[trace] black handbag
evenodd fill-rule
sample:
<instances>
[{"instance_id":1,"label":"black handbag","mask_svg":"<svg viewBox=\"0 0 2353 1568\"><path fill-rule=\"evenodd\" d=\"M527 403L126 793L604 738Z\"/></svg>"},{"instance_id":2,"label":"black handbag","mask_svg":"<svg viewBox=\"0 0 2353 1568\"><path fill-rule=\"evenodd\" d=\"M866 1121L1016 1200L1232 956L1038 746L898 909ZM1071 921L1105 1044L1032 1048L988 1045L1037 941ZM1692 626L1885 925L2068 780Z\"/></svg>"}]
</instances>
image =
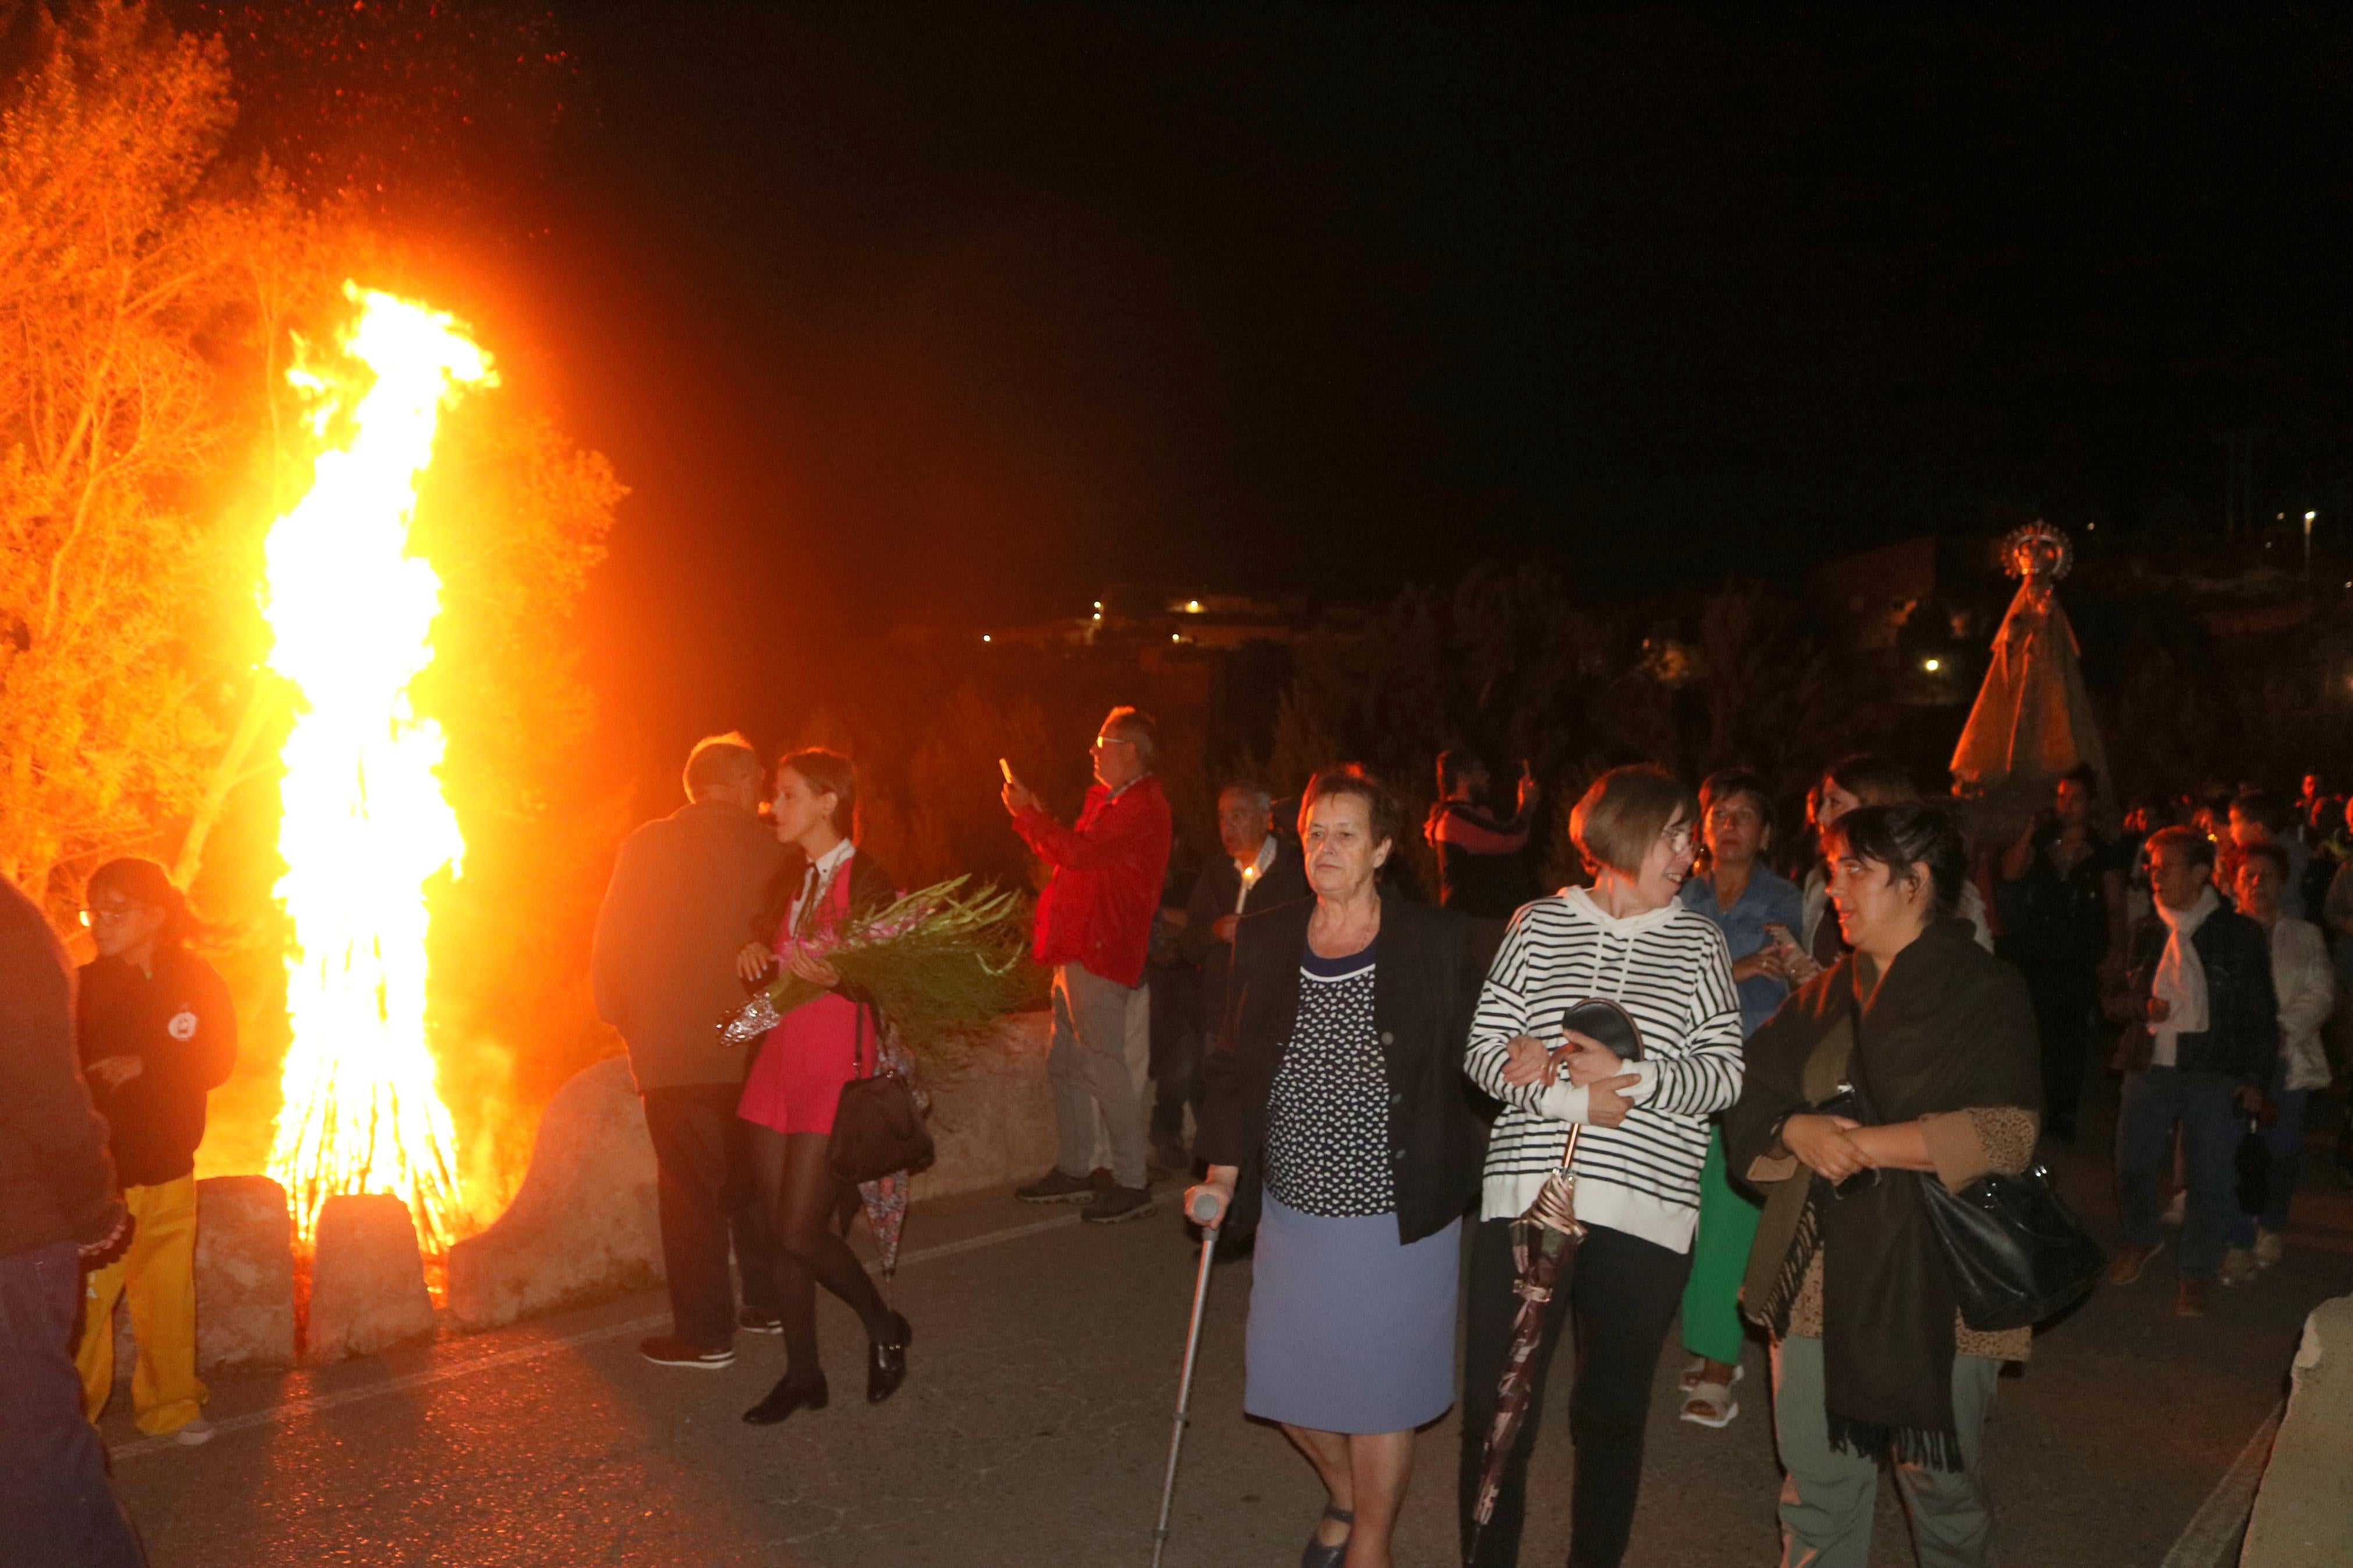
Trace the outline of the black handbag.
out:
<instances>
[{"instance_id":1,"label":"black handbag","mask_svg":"<svg viewBox=\"0 0 2353 1568\"><path fill-rule=\"evenodd\" d=\"M840 1091L828 1152L828 1165L836 1178L854 1185L902 1171L914 1173L928 1169L935 1162L935 1147L913 1082L894 1069L882 1068L847 1081ZM860 1047L865 1043L866 1026L861 1017L859 1031Z\"/></svg>"},{"instance_id":2,"label":"black handbag","mask_svg":"<svg viewBox=\"0 0 2353 1568\"><path fill-rule=\"evenodd\" d=\"M2031 1327L2066 1308L2089 1291L2106 1265L2105 1251L2052 1190L2047 1171L2038 1164L2021 1173L1989 1173L1955 1193L1932 1173L1920 1173L1927 1209L1947 1258L1962 1320L1972 1331L1989 1331Z\"/></svg>"}]
</instances>

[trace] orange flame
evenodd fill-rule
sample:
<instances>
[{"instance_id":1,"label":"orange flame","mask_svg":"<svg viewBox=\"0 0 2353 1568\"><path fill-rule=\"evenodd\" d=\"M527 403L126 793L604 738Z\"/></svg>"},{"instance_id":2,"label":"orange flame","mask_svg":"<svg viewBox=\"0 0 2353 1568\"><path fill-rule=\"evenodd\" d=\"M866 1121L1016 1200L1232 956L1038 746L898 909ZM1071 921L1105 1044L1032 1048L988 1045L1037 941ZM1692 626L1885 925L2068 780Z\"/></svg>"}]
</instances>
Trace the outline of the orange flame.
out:
<instances>
[{"instance_id":1,"label":"orange flame","mask_svg":"<svg viewBox=\"0 0 2353 1568\"><path fill-rule=\"evenodd\" d=\"M414 713L407 689L432 659L430 629L439 605L440 580L407 546L419 476L429 462L441 405L465 387L495 384L488 358L448 315L346 282L343 292L360 310L341 342L364 393L297 365L289 379L317 399L309 423L322 445L311 489L268 534L263 613L275 639L267 663L298 689L297 715L284 748L280 852L288 868L276 887L292 925L288 1004L292 1037L281 1075L284 1099L269 1171L289 1192L301 1243L309 1245L322 1200L339 1193L391 1192L410 1205L426 1252L444 1252L463 1223L454 1131L425 1037L428 880L460 868L465 842L435 774L446 745L438 724Z\"/></svg>"}]
</instances>

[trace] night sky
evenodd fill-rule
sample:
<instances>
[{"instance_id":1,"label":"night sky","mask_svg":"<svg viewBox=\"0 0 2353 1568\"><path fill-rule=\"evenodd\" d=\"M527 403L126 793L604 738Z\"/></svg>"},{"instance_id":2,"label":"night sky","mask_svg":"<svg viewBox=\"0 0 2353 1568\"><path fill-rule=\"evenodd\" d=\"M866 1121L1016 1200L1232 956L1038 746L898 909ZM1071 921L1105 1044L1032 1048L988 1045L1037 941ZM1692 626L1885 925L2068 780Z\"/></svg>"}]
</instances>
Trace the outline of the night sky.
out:
<instances>
[{"instance_id":1,"label":"night sky","mask_svg":"<svg viewBox=\"0 0 2353 1568\"><path fill-rule=\"evenodd\" d=\"M1115 581L1369 597L1491 555L1546 552L1596 599L1739 574L1787 576L1828 553L1935 531L1980 531L2035 515L2152 543L2220 531L2226 430L2254 430L2257 502L2345 515L2348 464L2353 13L2232 5L2197 21L2051 16L2049 9L1797 8L1729 17L1664 6L1574 20L1535 9L659 7L614 3L559 7L585 85L529 205L545 219L516 260L551 343L569 424L634 486L600 600L610 646L685 688L744 675L747 627L771 647L839 647L896 620L974 625L1067 612Z\"/></svg>"}]
</instances>

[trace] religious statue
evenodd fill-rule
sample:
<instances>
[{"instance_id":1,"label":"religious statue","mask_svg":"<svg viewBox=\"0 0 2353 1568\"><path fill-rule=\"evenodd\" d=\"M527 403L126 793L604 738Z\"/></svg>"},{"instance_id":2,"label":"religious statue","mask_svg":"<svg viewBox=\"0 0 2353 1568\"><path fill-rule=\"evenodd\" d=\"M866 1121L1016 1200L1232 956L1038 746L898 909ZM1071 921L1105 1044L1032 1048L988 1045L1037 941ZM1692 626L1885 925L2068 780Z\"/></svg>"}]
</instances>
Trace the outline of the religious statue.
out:
<instances>
[{"instance_id":1,"label":"religious statue","mask_svg":"<svg viewBox=\"0 0 2353 1568\"><path fill-rule=\"evenodd\" d=\"M1951 762L1957 794L1980 798L2028 791L2046 795L2053 780L2080 763L2089 763L2098 776L2103 795L2109 793L2107 764L2082 674L2078 646L2054 585L2072 566L2073 546L2063 532L2039 520L2010 533L2001 544L2005 568L2021 583L1993 643L1991 662Z\"/></svg>"}]
</instances>

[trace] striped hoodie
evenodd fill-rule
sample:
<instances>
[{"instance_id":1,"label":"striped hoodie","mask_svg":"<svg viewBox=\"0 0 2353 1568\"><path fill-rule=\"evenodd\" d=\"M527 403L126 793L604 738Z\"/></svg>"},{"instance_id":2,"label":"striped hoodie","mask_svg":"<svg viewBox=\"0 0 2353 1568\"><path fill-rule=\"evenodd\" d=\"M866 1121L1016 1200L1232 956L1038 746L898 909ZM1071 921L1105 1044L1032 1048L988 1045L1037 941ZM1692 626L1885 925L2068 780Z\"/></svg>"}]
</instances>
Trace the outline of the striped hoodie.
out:
<instances>
[{"instance_id":1,"label":"striped hoodie","mask_svg":"<svg viewBox=\"0 0 2353 1568\"><path fill-rule=\"evenodd\" d=\"M1744 1073L1740 1017L1725 940L1715 923L1678 903L1624 919L1610 916L1578 887L1524 906L1515 915L1481 994L1464 1069L1471 1081L1505 1105L1493 1128L1484 1169L1482 1218L1517 1218L1560 1161L1569 1123L1586 1121L1588 1092L1562 1077L1552 1086L1508 1087L1502 1077L1509 1040L1523 1034L1555 1040L1565 1010L1581 1001L1606 997L1622 1006L1641 1028L1645 1052L1629 1117L1616 1129L1587 1125L1574 1156L1578 1216L1680 1252L1688 1251L1697 1221L1700 1175L1710 1140L1709 1118L1736 1100Z\"/></svg>"}]
</instances>

